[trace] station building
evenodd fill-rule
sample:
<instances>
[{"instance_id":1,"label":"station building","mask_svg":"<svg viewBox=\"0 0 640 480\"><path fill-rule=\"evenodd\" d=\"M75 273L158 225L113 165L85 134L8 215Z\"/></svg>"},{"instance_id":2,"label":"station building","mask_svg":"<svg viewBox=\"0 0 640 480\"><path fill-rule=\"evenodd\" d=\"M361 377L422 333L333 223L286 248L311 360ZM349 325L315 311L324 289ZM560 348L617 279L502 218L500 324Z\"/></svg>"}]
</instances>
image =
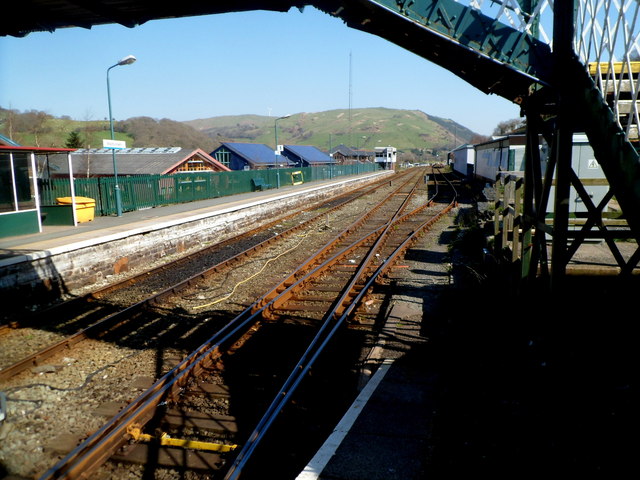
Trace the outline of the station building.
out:
<instances>
[{"instance_id":1,"label":"station building","mask_svg":"<svg viewBox=\"0 0 640 480\"><path fill-rule=\"evenodd\" d=\"M184 172L205 171L230 171L229 167L219 162L201 149L187 149L179 147L158 148L128 148L116 150L118 175L127 176L150 175L167 175ZM74 175L84 177L107 177L114 176L114 166L112 160L113 150L105 148L97 148L93 149L77 149L71 155L71 168ZM55 168L51 173L51 177L68 176L70 167L67 163L58 159L51 162Z\"/></svg>"},{"instance_id":2,"label":"station building","mask_svg":"<svg viewBox=\"0 0 640 480\"><path fill-rule=\"evenodd\" d=\"M286 158L281 158L277 162L275 151L270 147L264 144L233 142L223 142L218 148L211 152L211 156L221 163L227 166L232 170L256 170L273 168L282 163L286 166L291 166Z\"/></svg>"},{"instance_id":3,"label":"station building","mask_svg":"<svg viewBox=\"0 0 640 480\"><path fill-rule=\"evenodd\" d=\"M329 153L336 162L340 164L351 164L365 162L372 162L375 158L375 152L352 149L343 144L337 146L330 149Z\"/></svg>"},{"instance_id":4,"label":"station building","mask_svg":"<svg viewBox=\"0 0 640 480\"><path fill-rule=\"evenodd\" d=\"M385 147L375 147L375 161L381 168L386 169L395 169L397 157L397 148L390 146Z\"/></svg>"},{"instance_id":5,"label":"station building","mask_svg":"<svg viewBox=\"0 0 640 480\"><path fill-rule=\"evenodd\" d=\"M314 146L302 145L280 145L277 151L264 144L224 142L210 154L221 163L228 165L231 170L248 170L295 167L307 167L331 165L337 163L332 157Z\"/></svg>"}]
</instances>

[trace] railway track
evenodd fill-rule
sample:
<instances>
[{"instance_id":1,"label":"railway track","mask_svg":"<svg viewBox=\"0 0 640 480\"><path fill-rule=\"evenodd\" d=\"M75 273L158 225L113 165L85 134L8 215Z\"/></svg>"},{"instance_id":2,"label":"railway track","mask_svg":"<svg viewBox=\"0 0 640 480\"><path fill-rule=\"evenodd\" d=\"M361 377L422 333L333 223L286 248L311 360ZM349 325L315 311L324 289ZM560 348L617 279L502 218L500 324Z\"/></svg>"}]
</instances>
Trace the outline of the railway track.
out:
<instances>
[{"instance_id":1,"label":"railway track","mask_svg":"<svg viewBox=\"0 0 640 480\"><path fill-rule=\"evenodd\" d=\"M41 364L53 356L89 338L101 338L111 332L117 331L126 322L155 306L160 305L168 298L185 289L199 279L232 269L252 255L292 236L332 213L366 195L370 195L389 181L385 180L358 189L310 208L281 217L265 226L255 229L229 241L214 245L190 255L152 269L79 297L75 297L35 312L27 318L20 321L14 320L0 326L0 338L8 336L22 328L53 330L63 336L59 341L47 343L23 358L0 367L0 381L5 380L27 369Z\"/></svg>"},{"instance_id":2,"label":"railway track","mask_svg":"<svg viewBox=\"0 0 640 480\"><path fill-rule=\"evenodd\" d=\"M454 205L453 201L437 212L430 211L433 198L420 206L410 205L418 182L414 177L412 183L397 189L386 204L389 214L378 216L378 208L372 210L307 259L301 266L256 302L244 310L137 398L121 410L107 423L72 451L41 478L74 478L94 471L110 457L119 462L145 461L171 468L217 472L217 478L236 478L254 452L258 444L324 350L362 302L374 282L388 270L417 236ZM296 365L277 392L273 384L261 386L266 393L260 398L274 398L261 419L242 420L246 424L257 425L251 433L218 404L228 405L230 391L238 391L238 387L229 388L225 381L225 371L230 368L237 378L240 366L231 367L233 359L264 335L273 339L273 329L282 329L289 324L307 325L293 337L306 346L291 348L283 362L291 369L291 358L299 357ZM323 308L301 308L297 303L301 301L319 302ZM255 369L255 359L243 364L243 368ZM311 334L308 326L315 322L315 333ZM360 259L354 268L349 260ZM242 448L235 446L243 435ZM169 439L183 446L168 445ZM263 370L254 375L268 377ZM314 283L316 290L304 289ZM301 316L299 311L314 312ZM341 281L343 288L334 287Z\"/></svg>"},{"instance_id":3,"label":"railway track","mask_svg":"<svg viewBox=\"0 0 640 480\"><path fill-rule=\"evenodd\" d=\"M221 478L233 458L237 459L229 471L230 478L246 469L244 464L273 422L272 414L282 409L280 404L270 404L270 399L283 397L277 386L285 382L287 402L304 378L287 374L298 359L298 369L307 373L327 344L338 343L336 331L344 331L343 324L374 329L374 322L361 322L354 314L363 304L372 284L388 270L415 236L437 218L440 208L432 207L434 198L416 200L417 185L423 184L421 172L406 184L396 181L389 201L367 209L365 214L342 231L314 254L300 262L300 256L286 261L301 263L301 268L283 267L290 274L256 301L236 303L236 314L220 316L220 303L199 298L210 276L199 274L188 280L183 289L171 289L170 297L184 299L162 309L176 308L190 312L199 312L196 322L207 323L202 319L216 319L209 326L218 331L183 359L178 352L172 364L158 371L152 387L133 400L112 403L103 413L113 418L80 443L42 478L75 478L117 464L142 463L137 473L144 475L150 467L205 472L204 478L216 471L214 478ZM361 346L351 348L348 341L340 358L357 365ZM255 361L256 354L260 359L278 357L280 366L265 368ZM253 399L249 406L239 407L238 397ZM284 336L289 340L273 348L273 341ZM116 326L109 341L117 341L120 332ZM247 255L241 254L236 264L247 263ZM265 408L267 412L261 421L257 413ZM109 472L112 479L124 473ZM272 340L258 341L261 336ZM112 461L101 467L110 457Z\"/></svg>"}]
</instances>

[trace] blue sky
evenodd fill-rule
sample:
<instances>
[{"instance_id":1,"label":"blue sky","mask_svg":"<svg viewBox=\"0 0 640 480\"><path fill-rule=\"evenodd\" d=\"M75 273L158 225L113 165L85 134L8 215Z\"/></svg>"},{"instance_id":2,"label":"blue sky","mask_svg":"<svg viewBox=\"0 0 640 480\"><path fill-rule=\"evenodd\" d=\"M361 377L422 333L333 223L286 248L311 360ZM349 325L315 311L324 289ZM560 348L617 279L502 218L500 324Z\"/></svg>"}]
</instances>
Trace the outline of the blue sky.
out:
<instances>
[{"instance_id":1,"label":"blue sky","mask_svg":"<svg viewBox=\"0 0 640 480\"><path fill-rule=\"evenodd\" d=\"M23 38L0 37L0 107L23 111L35 109L57 116L67 115L77 120L100 120L108 117L106 69L130 53L138 58L135 64L113 68L110 75L113 116L118 120L139 116L185 121L222 115L253 114L277 116L349 107L350 86L352 108L383 107L424 111L428 114L453 120L480 134L490 135L499 122L519 117L519 107L501 97L484 94L446 70L381 38L346 27L341 20L307 7L303 13L294 8L287 13L257 11L151 21L133 29L116 25L63 29L50 33L33 33Z\"/></svg>"}]
</instances>

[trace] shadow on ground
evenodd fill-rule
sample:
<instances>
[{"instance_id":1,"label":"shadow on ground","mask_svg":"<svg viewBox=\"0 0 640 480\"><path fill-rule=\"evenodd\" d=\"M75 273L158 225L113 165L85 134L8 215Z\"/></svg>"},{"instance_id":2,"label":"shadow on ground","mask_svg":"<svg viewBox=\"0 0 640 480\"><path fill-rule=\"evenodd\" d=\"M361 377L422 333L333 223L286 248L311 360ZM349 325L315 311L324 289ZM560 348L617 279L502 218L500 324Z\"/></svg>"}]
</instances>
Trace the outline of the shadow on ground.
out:
<instances>
[{"instance_id":1,"label":"shadow on ground","mask_svg":"<svg viewBox=\"0 0 640 480\"><path fill-rule=\"evenodd\" d=\"M530 292L518 297L503 296L504 286L489 283L476 289L448 290L426 333L431 339L429 359L438 375L437 408L431 442L428 478L450 478L466 474L518 478L531 475L566 474L574 476L588 473L613 478L624 478L634 469L636 421L633 414L637 400L636 342L633 333L634 315L634 292L638 292L638 281L609 278L576 278L556 295Z\"/></svg>"}]
</instances>

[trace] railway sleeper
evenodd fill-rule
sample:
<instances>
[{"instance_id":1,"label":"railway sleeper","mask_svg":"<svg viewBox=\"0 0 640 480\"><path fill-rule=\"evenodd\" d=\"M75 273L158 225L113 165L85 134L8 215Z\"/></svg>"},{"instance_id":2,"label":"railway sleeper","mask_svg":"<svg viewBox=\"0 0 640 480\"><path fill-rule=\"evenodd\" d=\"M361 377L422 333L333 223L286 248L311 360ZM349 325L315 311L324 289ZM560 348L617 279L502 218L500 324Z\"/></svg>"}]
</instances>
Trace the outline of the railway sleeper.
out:
<instances>
[{"instance_id":1,"label":"railway sleeper","mask_svg":"<svg viewBox=\"0 0 640 480\"><path fill-rule=\"evenodd\" d=\"M283 312L292 311L304 311L323 312L327 311L329 302L323 305L315 304L302 303L294 302L288 302L287 305L280 308L279 311Z\"/></svg>"},{"instance_id":2,"label":"railway sleeper","mask_svg":"<svg viewBox=\"0 0 640 480\"><path fill-rule=\"evenodd\" d=\"M323 292L307 293L305 292L299 295L294 295L291 300L293 301L306 302L331 302L335 301L335 295L325 295L319 294Z\"/></svg>"},{"instance_id":3,"label":"railway sleeper","mask_svg":"<svg viewBox=\"0 0 640 480\"><path fill-rule=\"evenodd\" d=\"M198 384L191 387L186 391L187 395L200 396L206 396L211 398L226 399L230 397L229 389L227 386L219 384L215 384L204 382L199 382Z\"/></svg>"},{"instance_id":4,"label":"railway sleeper","mask_svg":"<svg viewBox=\"0 0 640 480\"><path fill-rule=\"evenodd\" d=\"M308 289L326 293L330 292L337 293L341 292L344 288L344 285L339 284L319 283L315 283Z\"/></svg>"},{"instance_id":5,"label":"railway sleeper","mask_svg":"<svg viewBox=\"0 0 640 480\"><path fill-rule=\"evenodd\" d=\"M218 414L208 414L195 411L191 411L187 412L176 409L169 409L161 415L160 423L175 428L196 428L200 430L213 432L217 434L232 435L237 433L238 429L237 423L235 417ZM94 410L95 415L107 417L112 417L119 413L126 404L121 402L107 402Z\"/></svg>"},{"instance_id":6,"label":"railway sleeper","mask_svg":"<svg viewBox=\"0 0 640 480\"><path fill-rule=\"evenodd\" d=\"M236 418L232 416L220 414L211 414L194 411L187 412L179 409L168 409L161 419L159 424L166 427L175 428L191 428L203 431L208 431L216 434L233 435L238 433L238 427Z\"/></svg>"}]
</instances>

